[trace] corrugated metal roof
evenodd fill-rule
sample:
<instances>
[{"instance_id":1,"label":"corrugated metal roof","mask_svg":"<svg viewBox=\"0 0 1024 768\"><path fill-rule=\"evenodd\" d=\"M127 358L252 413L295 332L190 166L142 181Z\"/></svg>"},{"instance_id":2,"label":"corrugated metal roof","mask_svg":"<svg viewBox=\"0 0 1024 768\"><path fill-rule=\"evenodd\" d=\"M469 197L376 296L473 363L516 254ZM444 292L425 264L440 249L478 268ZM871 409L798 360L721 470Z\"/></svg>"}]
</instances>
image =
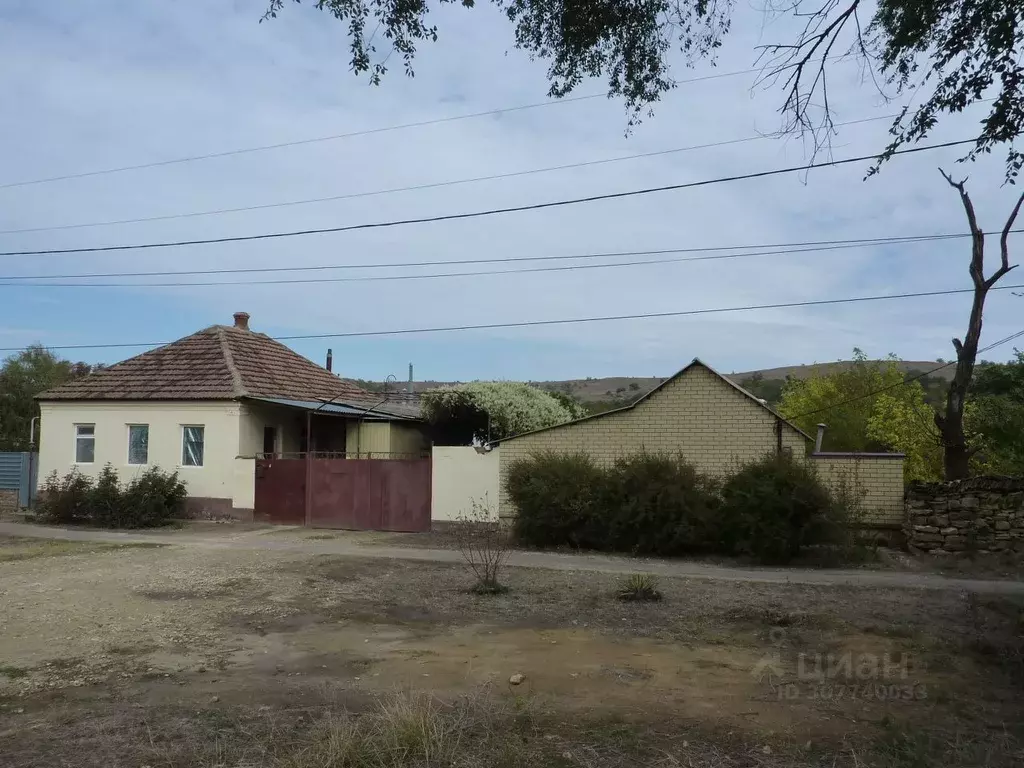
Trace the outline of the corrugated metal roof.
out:
<instances>
[{"instance_id":1,"label":"corrugated metal roof","mask_svg":"<svg viewBox=\"0 0 1024 768\"><path fill-rule=\"evenodd\" d=\"M321 413L357 417L362 417L367 420L409 420L415 417L390 413L385 410L386 405L368 410L369 406L363 407L356 407L340 403L330 403L325 405L322 401L316 401L294 400L278 398L262 398L255 397L247 399L310 411L317 411Z\"/></svg>"}]
</instances>

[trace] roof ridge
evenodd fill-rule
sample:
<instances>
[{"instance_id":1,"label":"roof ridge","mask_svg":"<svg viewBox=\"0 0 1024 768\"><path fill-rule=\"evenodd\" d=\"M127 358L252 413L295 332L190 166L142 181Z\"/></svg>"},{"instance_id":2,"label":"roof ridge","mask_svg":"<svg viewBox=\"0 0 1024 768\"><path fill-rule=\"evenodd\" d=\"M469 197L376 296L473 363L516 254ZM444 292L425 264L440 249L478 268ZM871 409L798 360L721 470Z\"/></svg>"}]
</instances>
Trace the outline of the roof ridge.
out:
<instances>
[{"instance_id":1,"label":"roof ridge","mask_svg":"<svg viewBox=\"0 0 1024 768\"><path fill-rule=\"evenodd\" d=\"M232 387L232 391L236 397L244 397L246 394L241 375L235 363L233 354L224 331L224 326L217 325L212 327L214 328L223 354L225 362L231 377Z\"/></svg>"}]
</instances>

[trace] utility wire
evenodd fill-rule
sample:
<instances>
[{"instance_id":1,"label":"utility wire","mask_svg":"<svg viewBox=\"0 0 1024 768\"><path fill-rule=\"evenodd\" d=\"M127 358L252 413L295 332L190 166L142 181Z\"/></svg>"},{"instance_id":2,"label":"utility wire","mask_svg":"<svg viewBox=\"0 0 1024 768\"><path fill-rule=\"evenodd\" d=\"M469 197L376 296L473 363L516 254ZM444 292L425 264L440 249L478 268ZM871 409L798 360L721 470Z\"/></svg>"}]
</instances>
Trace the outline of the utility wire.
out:
<instances>
[{"instance_id":1,"label":"utility wire","mask_svg":"<svg viewBox=\"0 0 1024 768\"><path fill-rule=\"evenodd\" d=\"M200 270L173 270L132 272L80 273L61 275L44 274L0 276L0 281L12 281L136 277L269 273L362 269L383 269L477 264L490 264L595 259L632 256L644 256L689 253L715 253L725 251L747 251L751 249L773 249L770 253L766 250L764 255L813 252L841 247L870 247L878 245L911 244L971 237L970 233L941 233L943 234L896 236L870 238L739 245L677 248L589 253L562 255L519 256L484 259L463 259L382 263L335 264L287 267L253 267ZM694 261L746 257L753 253L729 253L720 255L695 257ZM1023 229L1011 229L1011 233L1024 233Z\"/></svg>"},{"instance_id":2,"label":"utility wire","mask_svg":"<svg viewBox=\"0 0 1024 768\"><path fill-rule=\"evenodd\" d=\"M479 270L455 272L345 277L280 278L261 280L239 280L164 282L48 282L32 281L0 282L0 287L97 288L148 287L163 287L168 288L252 285L269 285L373 282L435 279L540 273L615 268L715 260L812 253L850 249L889 244L885 243L860 243L799 249L747 252L602 263L592 263L496 270ZM935 238L927 238L924 242L932 242ZM916 241L902 240L904 244Z\"/></svg>"},{"instance_id":3,"label":"utility wire","mask_svg":"<svg viewBox=\"0 0 1024 768\"><path fill-rule=\"evenodd\" d=\"M397 131L457 121L603 98L607 98L607 94L590 94L510 107L361 130L343 133L218 152L188 156L159 161L61 175L0 184L0 189L19 187L160 167L259 152L332 141L374 134ZM692 83L749 74L760 71L759 69L744 70L697 77L676 81L680 83Z\"/></svg>"},{"instance_id":4,"label":"utility wire","mask_svg":"<svg viewBox=\"0 0 1024 768\"><path fill-rule=\"evenodd\" d=\"M519 177L543 173L587 167L732 145L769 139L770 135L760 134L754 136L609 158L474 177L321 197L181 213L102 221L1 230L0 235L58 231L184 219L272 209L384 195L402 192L416 191ZM898 117L893 114L837 123L836 128Z\"/></svg>"},{"instance_id":5,"label":"utility wire","mask_svg":"<svg viewBox=\"0 0 1024 768\"><path fill-rule=\"evenodd\" d=\"M784 417L791 422L809 416L833 410L851 403L866 399L909 384L929 376L948 367L959 364L955 360L943 364L924 372L907 378L897 383L860 395L837 402L824 407L792 416ZM981 354L1011 341L1024 335L1024 329L978 350L976 354ZM1018 286L1000 286L1000 288L1014 288ZM974 289L966 289L961 292L970 292Z\"/></svg>"},{"instance_id":6,"label":"utility wire","mask_svg":"<svg viewBox=\"0 0 1024 768\"><path fill-rule=\"evenodd\" d=\"M621 199L655 193L700 187L729 182L762 178L819 168L832 167L876 159L879 155L865 155L855 157L711 179L699 181L569 199L477 211L389 221L364 223L335 227L191 240L152 242L126 245L0 252L0 256L47 255L122 251L242 242L351 231L386 228L405 225L469 219L525 211L542 210L592 202ZM902 155L974 143L974 138L920 147L914 147L897 150L891 154Z\"/></svg>"},{"instance_id":7,"label":"utility wire","mask_svg":"<svg viewBox=\"0 0 1024 768\"><path fill-rule=\"evenodd\" d=\"M813 300L703 309L563 319L542 320L419 328L278 336L269 338L279 341L376 337L445 332L530 327L687 316L789 308L808 307L963 294L973 292L973 288L843 298L839 299ZM49 350L101 349L162 346L171 342L147 342L62 345L47 345ZM995 286L990 290L1024 289L1024 284ZM0 348L0 352L20 352L21 347Z\"/></svg>"}]
</instances>

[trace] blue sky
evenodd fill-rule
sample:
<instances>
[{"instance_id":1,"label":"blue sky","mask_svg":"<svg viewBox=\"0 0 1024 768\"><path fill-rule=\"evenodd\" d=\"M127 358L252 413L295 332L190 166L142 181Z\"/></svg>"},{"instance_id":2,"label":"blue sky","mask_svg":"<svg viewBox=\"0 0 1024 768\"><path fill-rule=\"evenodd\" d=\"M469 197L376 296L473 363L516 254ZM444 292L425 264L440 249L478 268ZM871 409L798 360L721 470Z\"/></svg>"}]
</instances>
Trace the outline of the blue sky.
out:
<instances>
[{"instance_id":1,"label":"blue sky","mask_svg":"<svg viewBox=\"0 0 1024 768\"><path fill-rule=\"evenodd\" d=\"M434 13L441 41L421 46L413 80L396 67L378 88L349 73L345 27L307 5L289 6L276 21L260 24L263 0L184 0L168 3L15 0L0 9L0 146L5 147L0 184L413 122L543 101L547 87L543 66L513 48L512 30L493 7L443 6ZM639 313L967 287L965 241L723 261L420 281L176 288L41 288L0 286L0 346L167 341L248 310L253 328L277 336ZM125 253L5 258L3 275L448 260L928 234L966 229L958 198L936 173L939 164L969 178L983 227L1000 227L1018 192L1002 185L1001 154L963 168L954 148L897 159L865 182L862 165L507 216L261 242ZM779 127L780 92L743 75L679 85L628 138L622 104L598 99L205 161L0 190L0 231L172 214L410 186L648 152L770 133ZM954 297L678 318L380 338L293 342L295 349L318 361L333 346L337 371L363 378L403 377L410 361L421 379L538 379L614 375L667 375L697 355L724 371L847 358L853 346L915 360L952 356L950 337L962 334L970 299ZM0 234L0 250L59 248L254 233L434 215L687 182L796 164L808 158L799 140L767 140L507 179L251 212L115 226ZM762 15L742 5L716 68L676 69L678 79L751 68L757 43L787 36L785 24L765 26ZM839 64L830 88L841 121L895 113L851 64ZM983 344L1021 329L1023 300L1003 290L990 296ZM868 154L885 145L886 120L841 128L834 156ZM977 113L944 122L934 141L967 138ZM74 358L112 363L142 349L67 351ZM601 83L586 83L578 93L601 93Z\"/></svg>"}]
</instances>

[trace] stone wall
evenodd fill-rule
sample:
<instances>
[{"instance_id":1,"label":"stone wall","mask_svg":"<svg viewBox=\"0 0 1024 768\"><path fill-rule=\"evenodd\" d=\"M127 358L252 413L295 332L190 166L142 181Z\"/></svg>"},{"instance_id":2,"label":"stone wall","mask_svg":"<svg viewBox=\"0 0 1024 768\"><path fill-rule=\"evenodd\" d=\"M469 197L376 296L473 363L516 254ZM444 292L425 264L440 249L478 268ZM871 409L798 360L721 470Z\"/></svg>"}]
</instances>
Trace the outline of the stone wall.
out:
<instances>
[{"instance_id":1,"label":"stone wall","mask_svg":"<svg viewBox=\"0 0 1024 768\"><path fill-rule=\"evenodd\" d=\"M910 548L937 554L965 552L1015 551L1024 554L1024 478L980 477L945 483L911 483L906 492L904 527Z\"/></svg>"}]
</instances>

